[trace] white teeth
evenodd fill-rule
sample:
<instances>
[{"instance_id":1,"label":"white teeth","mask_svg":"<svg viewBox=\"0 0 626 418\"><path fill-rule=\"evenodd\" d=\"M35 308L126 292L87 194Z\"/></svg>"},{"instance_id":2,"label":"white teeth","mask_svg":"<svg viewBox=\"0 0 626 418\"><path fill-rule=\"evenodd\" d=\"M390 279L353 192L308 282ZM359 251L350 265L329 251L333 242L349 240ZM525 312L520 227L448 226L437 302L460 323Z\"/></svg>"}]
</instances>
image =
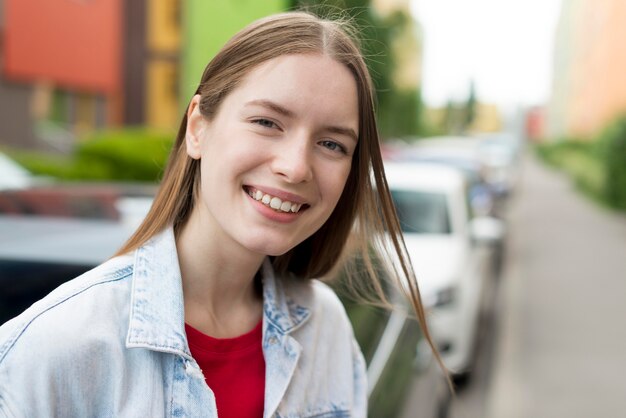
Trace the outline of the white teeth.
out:
<instances>
[{"instance_id":1,"label":"white teeth","mask_svg":"<svg viewBox=\"0 0 626 418\"><path fill-rule=\"evenodd\" d=\"M255 190L257 191L247 193L254 199L261 202L265 205L270 207L275 210L285 212L297 213L301 208L303 204L298 204L287 201L283 201L277 197L273 197L269 194L265 194L259 190Z\"/></svg>"},{"instance_id":2,"label":"white teeth","mask_svg":"<svg viewBox=\"0 0 626 418\"><path fill-rule=\"evenodd\" d=\"M277 209L281 208L282 201L278 198L277 197L273 197L270 202L270 207L273 209Z\"/></svg>"}]
</instances>

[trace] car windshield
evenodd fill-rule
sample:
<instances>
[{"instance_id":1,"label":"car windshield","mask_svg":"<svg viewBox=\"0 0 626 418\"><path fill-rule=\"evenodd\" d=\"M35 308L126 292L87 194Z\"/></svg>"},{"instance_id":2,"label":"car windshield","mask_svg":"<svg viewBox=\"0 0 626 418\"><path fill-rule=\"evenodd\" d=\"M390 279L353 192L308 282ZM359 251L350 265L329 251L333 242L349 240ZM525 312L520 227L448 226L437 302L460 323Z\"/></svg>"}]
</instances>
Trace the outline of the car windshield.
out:
<instances>
[{"instance_id":1,"label":"car windshield","mask_svg":"<svg viewBox=\"0 0 626 418\"><path fill-rule=\"evenodd\" d=\"M450 224L445 195L440 193L425 192L408 190L392 190L391 192L401 225L402 231L408 233L435 234L450 234Z\"/></svg>"}]
</instances>

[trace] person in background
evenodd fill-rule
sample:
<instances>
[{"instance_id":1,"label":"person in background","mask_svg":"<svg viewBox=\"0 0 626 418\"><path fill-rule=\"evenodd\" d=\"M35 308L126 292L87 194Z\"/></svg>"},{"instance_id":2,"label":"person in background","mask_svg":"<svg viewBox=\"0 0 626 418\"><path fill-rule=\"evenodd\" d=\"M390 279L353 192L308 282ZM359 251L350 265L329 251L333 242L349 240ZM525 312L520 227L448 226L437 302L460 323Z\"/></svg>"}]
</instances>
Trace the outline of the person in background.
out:
<instances>
[{"instance_id":1,"label":"person in background","mask_svg":"<svg viewBox=\"0 0 626 418\"><path fill-rule=\"evenodd\" d=\"M407 294L431 344L416 283L386 183L375 120L371 80L358 47L344 24L301 12L289 12L257 20L235 35L208 64L181 124L159 191L142 225L112 259L64 285L0 328L0 416L63 417L248 417L367 416L366 366L343 307L333 291L319 280L347 265L342 274L359 288L376 291L384 300L379 266L387 260L399 288Z\"/></svg>"}]
</instances>

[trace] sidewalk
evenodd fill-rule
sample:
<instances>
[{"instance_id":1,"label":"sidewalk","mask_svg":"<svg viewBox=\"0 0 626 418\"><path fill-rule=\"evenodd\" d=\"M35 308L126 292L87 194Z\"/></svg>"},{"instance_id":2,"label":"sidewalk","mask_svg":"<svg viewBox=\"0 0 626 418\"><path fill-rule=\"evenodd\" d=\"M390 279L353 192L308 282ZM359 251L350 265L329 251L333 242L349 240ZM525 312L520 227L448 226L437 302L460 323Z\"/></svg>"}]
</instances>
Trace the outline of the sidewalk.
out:
<instances>
[{"instance_id":1,"label":"sidewalk","mask_svg":"<svg viewBox=\"0 0 626 418\"><path fill-rule=\"evenodd\" d=\"M541 166L533 157L529 156L524 160L522 182L512 205L508 261L501 289L502 316L500 322L501 343L495 359L494 375L487 402L488 418L553 418L626 417L626 393L624 387L626 376L626 217L612 213L597 206L576 192L567 178Z\"/></svg>"}]
</instances>

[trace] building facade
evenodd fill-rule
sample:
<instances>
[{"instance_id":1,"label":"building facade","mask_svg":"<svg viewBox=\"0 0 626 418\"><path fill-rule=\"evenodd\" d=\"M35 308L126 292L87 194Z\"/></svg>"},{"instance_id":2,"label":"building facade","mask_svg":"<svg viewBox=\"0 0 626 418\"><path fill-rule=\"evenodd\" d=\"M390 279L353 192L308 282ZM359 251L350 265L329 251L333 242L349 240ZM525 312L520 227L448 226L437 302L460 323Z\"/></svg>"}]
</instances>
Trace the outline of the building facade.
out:
<instances>
[{"instance_id":1,"label":"building facade","mask_svg":"<svg viewBox=\"0 0 626 418\"><path fill-rule=\"evenodd\" d=\"M248 23L265 15L286 9L286 0L222 0L216 1L190 0L0 0L0 144L26 148L39 148L69 151L78 139L97 129L134 125L174 131L195 88L205 65L227 39Z\"/></svg>"},{"instance_id":2,"label":"building facade","mask_svg":"<svg viewBox=\"0 0 626 418\"><path fill-rule=\"evenodd\" d=\"M264 16L286 10L287 6L287 0L232 0L226 1L186 0L183 12L185 47L182 54L181 63L181 96L183 100L182 107L186 107L197 86L205 66L231 36L248 24L257 19Z\"/></svg>"},{"instance_id":3,"label":"building facade","mask_svg":"<svg viewBox=\"0 0 626 418\"><path fill-rule=\"evenodd\" d=\"M0 34L0 141L11 145L33 147L40 145L38 138L45 137L49 147L63 149L76 134L117 122L121 117L122 76L120 71L122 42L121 35L122 0L92 0L88 2L79 2L63 0L1 0L0 7L2 14Z\"/></svg>"},{"instance_id":4,"label":"building facade","mask_svg":"<svg viewBox=\"0 0 626 418\"><path fill-rule=\"evenodd\" d=\"M626 111L626 49L623 45L626 34L626 3L622 0L605 0L598 2L591 0L564 0L563 7L557 29L555 46L552 96L548 112L548 134L553 137L569 137L590 138L598 134L613 118Z\"/></svg>"}]
</instances>

